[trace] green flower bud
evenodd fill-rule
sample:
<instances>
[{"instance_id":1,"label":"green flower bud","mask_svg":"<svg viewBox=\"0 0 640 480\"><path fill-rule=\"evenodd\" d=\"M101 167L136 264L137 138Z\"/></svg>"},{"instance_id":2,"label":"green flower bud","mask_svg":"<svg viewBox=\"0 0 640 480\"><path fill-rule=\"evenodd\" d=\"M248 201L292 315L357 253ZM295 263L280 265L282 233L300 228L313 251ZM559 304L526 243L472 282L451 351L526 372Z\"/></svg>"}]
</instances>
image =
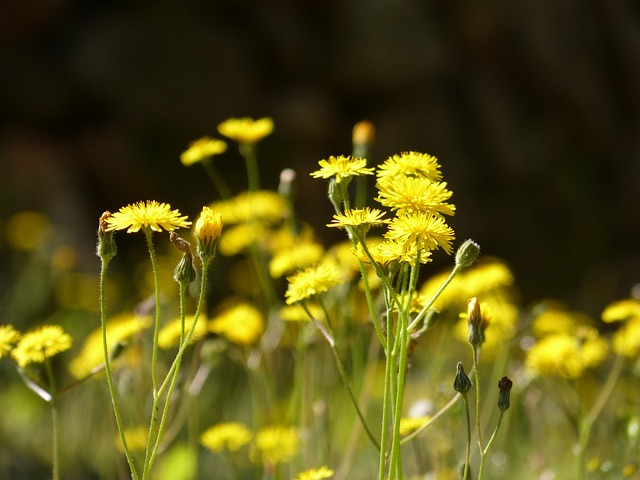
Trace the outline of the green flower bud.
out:
<instances>
[{"instance_id":1,"label":"green flower bud","mask_svg":"<svg viewBox=\"0 0 640 480\"><path fill-rule=\"evenodd\" d=\"M454 390L464 395L469 391L472 385L471 381L466 374L464 370L462 362L457 362L457 369L456 376L454 382Z\"/></svg>"},{"instance_id":2,"label":"green flower bud","mask_svg":"<svg viewBox=\"0 0 640 480\"><path fill-rule=\"evenodd\" d=\"M182 257L175 269L173 277L175 281L181 284L189 284L196 279L196 272L193 266L193 258L190 252L185 252Z\"/></svg>"},{"instance_id":3,"label":"green flower bud","mask_svg":"<svg viewBox=\"0 0 640 480\"><path fill-rule=\"evenodd\" d=\"M484 332L487 325L487 321L483 316L480 308L480 304L475 296L468 301L468 342L473 346L478 347L484 342L485 338Z\"/></svg>"},{"instance_id":4,"label":"green flower bud","mask_svg":"<svg viewBox=\"0 0 640 480\"><path fill-rule=\"evenodd\" d=\"M117 253L117 249L113 237L114 231L107 231L108 226L107 219L111 216L111 212L105 211L99 219L98 238L97 250L96 251L97 256L101 258L103 262L108 263Z\"/></svg>"},{"instance_id":5,"label":"green flower bud","mask_svg":"<svg viewBox=\"0 0 640 480\"><path fill-rule=\"evenodd\" d=\"M503 411L507 410L510 406L510 393L512 386L512 381L508 377L504 376L498 383L499 391L499 395L497 405L500 410Z\"/></svg>"},{"instance_id":6,"label":"green flower bud","mask_svg":"<svg viewBox=\"0 0 640 480\"><path fill-rule=\"evenodd\" d=\"M456 253L456 266L465 268L471 266L477 258L479 254L480 250L480 246L472 240L468 239L459 247Z\"/></svg>"}]
</instances>

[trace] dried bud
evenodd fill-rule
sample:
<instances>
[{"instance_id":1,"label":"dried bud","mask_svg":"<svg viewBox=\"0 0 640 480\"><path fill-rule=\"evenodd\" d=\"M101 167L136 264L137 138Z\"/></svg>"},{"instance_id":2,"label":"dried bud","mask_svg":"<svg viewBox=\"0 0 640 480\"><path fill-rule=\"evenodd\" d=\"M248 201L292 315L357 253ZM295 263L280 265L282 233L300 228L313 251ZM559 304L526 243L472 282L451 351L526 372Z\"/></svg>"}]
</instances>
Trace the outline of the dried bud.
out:
<instances>
[{"instance_id":1,"label":"dried bud","mask_svg":"<svg viewBox=\"0 0 640 480\"><path fill-rule=\"evenodd\" d=\"M190 252L185 252L182 257L175 269L173 277L176 282L187 285L192 282L196 279L196 272L193 266L193 258Z\"/></svg>"},{"instance_id":2,"label":"dried bud","mask_svg":"<svg viewBox=\"0 0 640 480\"><path fill-rule=\"evenodd\" d=\"M287 199L291 199L294 194L294 187L297 175L294 169L286 168L281 171L280 175L280 179L278 187L278 193L283 197Z\"/></svg>"},{"instance_id":3,"label":"dried bud","mask_svg":"<svg viewBox=\"0 0 640 480\"><path fill-rule=\"evenodd\" d=\"M456 253L456 266L465 268L471 266L477 258L479 254L480 250L480 246L472 240L468 239L459 247Z\"/></svg>"},{"instance_id":4,"label":"dried bud","mask_svg":"<svg viewBox=\"0 0 640 480\"><path fill-rule=\"evenodd\" d=\"M197 242L197 253L200 258L211 258L215 255L216 249L221 233L223 225L221 214L212 210L211 208L204 206L200 216L196 222L195 227L195 235Z\"/></svg>"},{"instance_id":5,"label":"dried bud","mask_svg":"<svg viewBox=\"0 0 640 480\"><path fill-rule=\"evenodd\" d=\"M456 376L454 382L454 389L458 392L464 395L469 391L472 385L471 381L466 374L464 370L462 362L457 362L457 371Z\"/></svg>"},{"instance_id":6,"label":"dried bud","mask_svg":"<svg viewBox=\"0 0 640 480\"><path fill-rule=\"evenodd\" d=\"M117 253L117 249L113 237L114 231L108 231L108 226L107 221L111 214L109 211L105 211L101 216L99 220L98 237L98 241L96 253L105 263L110 261Z\"/></svg>"},{"instance_id":7,"label":"dried bud","mask_svg":"<svg viewBox=\"0 0 640 480\"><path fill-rule=\"evenodd\" d=\"M190 247L190 243L185 240L174 232L170 232L170 240L176 248L177 248L184 253L190 253L191 251Z\"/></svg>"},{"instance_id":8,"label":"dried bud","mask_svg":"<svg viewBox=\"0 0 640 480\"><path fill-rule=\"evenodd\" d=\"M499 391L499 395L497 405L500 410L503 411L507 410L510 406L510 393L512 386L512 381L508 377L504 376L498 383Z\"/></svg>"},{"instance_id":9,"label":"dried bud","mask_svg":"<svg viewBox=\"0 0 640 480\"><path fill-rule=\"evenodd\" d=\"M368 152L375 139L375 126L370 122L365 120L359 122L354 126L352 134L353 150L353 156L358 157L365 158L368 156Z\"/></svg>"},{"instance_id":10,"label":"dried bud","mask_svg":"<svg viewBox=\"0 0 640 480\"><path fill-rule=\"evenodd\" d=\"M480 308L480 304L475 296L468 301L468 341L471 345L476 347L481 345L485 339L484 332L487 325L487 321L483 316Z\"/></svg>"}]
</instances>

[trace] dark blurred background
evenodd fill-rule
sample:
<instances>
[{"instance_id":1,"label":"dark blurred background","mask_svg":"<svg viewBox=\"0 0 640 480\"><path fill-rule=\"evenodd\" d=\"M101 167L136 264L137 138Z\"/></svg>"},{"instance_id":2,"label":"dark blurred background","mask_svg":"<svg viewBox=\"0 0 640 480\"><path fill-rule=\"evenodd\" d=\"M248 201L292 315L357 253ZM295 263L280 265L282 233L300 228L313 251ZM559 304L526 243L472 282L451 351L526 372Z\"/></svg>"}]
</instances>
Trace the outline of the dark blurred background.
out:
<instances>
[{"instance_id":1,"label":"dark blurred background","mask_svg":"<svg viewBox=\"0 0 640 480\"><path fill-rule=\"evenodd\" d=\"M280 170L289 166L299 171L299 211L322 233L331 216L323 182L308 177L323 157L351 153L351 129L358 120L369 119L378 133L371 161L378 164L390 155L411 149L438 156L459 212L451 222L460 240L471 236L482 245L484 254L504 258L513 268L525 302L555 296L584 311L596 313L613 298L627 296L640 271L638 190L640 179L640 4L632 0L502 1L485 2L348 0L286 1L123 0L119 1L5 0L0 3L0 218L26 208L42 211L72 232L85 269L98 271L93 239L99 214L138 200L157 199L193 216L215 196L200 166L182 167L178 157L191 141L203 135L217 136L216 125L231 116L273 117L277 131L260 144L260 167L265 188L276 188ZM216 160L236 191L246 185L243 163L234 147Z\"/></svg>"}]
</instances>

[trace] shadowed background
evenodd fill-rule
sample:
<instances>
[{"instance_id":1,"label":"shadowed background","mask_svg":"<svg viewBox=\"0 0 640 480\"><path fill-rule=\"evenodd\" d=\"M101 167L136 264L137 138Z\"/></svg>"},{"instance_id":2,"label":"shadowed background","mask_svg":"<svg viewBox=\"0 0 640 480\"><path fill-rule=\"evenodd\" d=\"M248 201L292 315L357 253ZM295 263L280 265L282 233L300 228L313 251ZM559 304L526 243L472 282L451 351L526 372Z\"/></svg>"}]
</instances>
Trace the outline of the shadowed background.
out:
<instances>
[{"instance_id":1,"label":"shadowed background","mask_svg":"<svg viewBox=\"0 0 640 480\"><path fill-rule=\"evenodd\" d=\"M99 214L145 198L165 201L193 218L215 195L200 166L182 167L178 158L189 142L203 135L217 136L216 124L231 116L273 117L277 130L259 145L263 187L276 188L280 170L292 166L299 174L298 210L329 242L338 237L322 228L331 218L330 204L324 199L326 183L307 176L322 158L351 152L351 129L358 120L370 119L378 129L371 164L408 149L437 155L459 211L451 222L459 240L470 237L481 243L483 254L502 257L513 269L525 303L551 296L567 301L573 308L596 314L612 299L627 296L640 268L638 186L640 179L640 7L633 1L583 2L483 2L482 6L453 1L439 2L361 0L335 1L124 1L8 0L0 5L0 219L27 208L42 211L67 228L86 271L98 271L98 260L94 255L95 231ZM243 163L232 143L229 151L215 160L236 191L247 185Z\"/></svg>"}]
</instances>

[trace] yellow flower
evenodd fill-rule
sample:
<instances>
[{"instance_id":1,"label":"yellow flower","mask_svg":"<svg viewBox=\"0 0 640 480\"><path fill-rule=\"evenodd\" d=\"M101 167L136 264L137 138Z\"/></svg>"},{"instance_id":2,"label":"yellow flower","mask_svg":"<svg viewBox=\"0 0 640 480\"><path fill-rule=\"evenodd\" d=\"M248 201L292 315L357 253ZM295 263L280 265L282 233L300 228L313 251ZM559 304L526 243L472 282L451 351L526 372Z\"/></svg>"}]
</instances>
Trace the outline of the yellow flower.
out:
<instances>
[{"instance_id":1,"label":"yellow flower","mask_svg":"<svg viewBox=\"0 0 640 480\"><path fill-rule=\"evenodd\" d=\"M188 221L186 216L182 216L178 210L172 210L169 204L152 201L142 201L123 207L117 212L111 215L107 220L108 226L107 230L122 230L128 227L127 233L132 233L137 232L142 228L149 228L154 231L160 232L163 228L168 231L189 226L192 223Z\"/></svg>"},{"instance_id":2,"label":"yellow flower","mask_svg":"<svg viewBox=\"0 0 640 480\"><path fill-rule=\"evenodd\" d=\"M259 310L250 304L242 303L225 310L209 322L209 330L215 333L220 334L232 342L241 345L251 345L258 341L264 330L264 320L263 316Z\"/></svg>"},{"instance_id":3,"label":"yellow flower","mask_svg":"<svg viewBox=\"0 0 640 480\"><path fill-rule=\"evenodd\" d=\"M253 435L250 429L240 423L228 422L230 423L222 423L212 426L201 434L200 439L200 443L206 448L214 452L228 451L233 452L238 451L240 448L249 443Z\"/></svg>"},{"instance_id":4,"label":"yellow flower","mask_svg":"<svg viewBox=\"0 0 640 480\"><path fill-rule=\"evenodd\" d=\"M316 263L320 260L323 254L323 246L313 241L303 241L293 245L290 248L277 251L269 263L269 270L272 277L278 278L287 273L292 272Z\"/></svg>"},{"instance_id":5,"label":"yellow flower","mask_svg":"<svg viewBox=\"0 0 640 480\"><path fill-rule=\"evenodd\" d=\"M281 308L279 312L280 318L285 321L290 322L306 322L310 321L309 315L300 304L295 304L293 305L287 305ZM306 304L307 309L316 320L323 316L323 312L320 306L313 304Z\"/></svg>"},{"instance_id":6,"label":"yellow flower","mask_svg":"<svg viewBox=\"0 0 640 480\"><path fill-rule=\"evenodd\" d=\"M0 325L0 358L6 356L10 353L13 348L14 344L20 340L21 336L19 332L15 330L13 326L8 324L6 325Z\"/></svg>"},{"instance_id":7,"label":"yellow flower","mask_svg":"<svg viewBox=\"0 0 640 480\"><path fill-rule=\"evenodd\" d=\"M371 209L368 207L360 209L354 209L348 210L343 213L334 214L332 223L327 224L328 227L346 228L347 227L364 227L362 234L364 235L370 227L383 225L389 223L389 220L383 219L385 213L377 209Z\"/></svg>"},{"instance_id":8,"label":"yellow flower","mask_svg":"<svg viewBox=\"0 0 640 480\"><path fill-rule=\"evenodd\" d=\"M318 469L312 469L304 471L298 474L295 480L321 480L333 477L335 472L326 466L323 466Z\"/></svg>"},{"instance_id":9,"label":"yellow flower","mask_svg":"<svg viewBox=\"0 0 640 480\"><path fill-rule=\"evenodd\" d=\"M133 452L144 452L147 446L148 434L148 428L141 426L138 427L126 428L124 432L125 437L128 449ZM124 451L120 435L116 435L115 442L116 447L120 452Z\"/></svg>"},{"instance_id":10,"label":"yellow flower","mask_svg":"<svg viewBox=\"0 0 640 480\"><path fill-rule=\"evenodd\" d=\"M227 256L231 256L239 253L251 245L261 240L265 239L269 231L265 226L258 224L254 225L248 224L241 224L229 228L225 231L225 235L221 237L219 245L220 253Z\"/></svg>"},{"instance_id":11,"label":"yellow flower","mask_svg":"<svg viewBox=\"0 0 640 480\"><path fill-rule=\"evenodd\" d=\"M602 313L602 321L609 323L616 322L636 318L640 318L640 300L633 298L621 300L609 304Z\"/></svg>"},{"instance_id":12,"label":"yellow flower","mask_svg":"<svg viewBox=\"0 0 640 480\"><path fill-rule=\"evenodd\" d=\"M612 345L613 349L617 354L632 358L637 357L640 352L640 317L633 317L633 318L625 322L623 326L614 333L612 339Z\"/></svg>"},{"instance_id":13,"label":"yellow flower","mask_svg":"<svg viewBox=\"0 0 640 480\"><path fill-rule=\"evenodd\" d=\"M336 182L340 183L344 179L349 180L351 177L361 175L372 175L375 168L366 168L366 159L354 158L347 156L330 156L328 160L320 160L319 164L322 168L309 174L315 178L328 178L335 177Z\"/></svg>"},{"instance_id":14,"label":"yellow flower","mask_svg":"<svg viewBox=\"0 0 640 480\"><path fill-rule=\"evenodd\" d=\"M32 211L23 211L15 214L8 219L5 227L7 244L12 248L18 250L27 251L35 249L42 245L53 231L53 226L51 220L45 215L41 213Z\"/></svg>"},{"instance_id":15,"label":"yellow flower","mask_svg":"<svg viewBox=\"0 0 640 480\"><path fill-rule=\"evenodd\" d=\"M74 377L79 378L84 378L95 368L104 362L102 331L100 327L90 333L87 337L80 352L69 364L69 370ZM106 324L107 342L108 350L111 352L117 343L125 340L148 327L151 325L151 317L142 317L132 314L125 313L115 316L108 320Z\"/></svg>"},{"instance_id":16,"label":"yellow flower","mask_svg":"<svg viewBox=\"0 0 640 480\"><path fill-rule=\"evenodd\" d=\"M404 436L412 433L417 430L430 420L431 417L427 416L423 416L421 417L415 417L401 418L400 423L400 435Z\"/></svg>"},{"instance_id":17,"label":"yellow flower","mask_svg":"<svg viewBox=\"0 0 640 480\"><path fill-rule=\"evenodd\" d=\"M427 212L439 215L454 215L456 206L445 202L452 196L452 192L446 188L447 182L434 182L422 177L392 176L386 176L379 179L377 185L380 194L374 199L383 205L399 212Z\"/></svg>"},{"instance_id":18,"label":"yellow flower","mask_svg":"<svg viewBox=\"0 0 640 480\"><path fill-rule=\"evenodd\" d=\"M160 348L167 349L179 345L182 326L182 322L180 316L170 321L162 327L158 334L158 345ZM194 343L206 335L207 331L207 320L201 315L197 322L190 343ZM184 335L186 336L193 324L194 319L194 315L190 315L185 318L184 327Z\"/></svg>"},{"instance_id":19,"label":"yellow flower","mask_svg":"<svg viewBox=\"0 0 640 480\"><path fill-rule=\"evenodd\" d=\"M209 157L220 154L226 151L227 146L225 142L221 140L213 139L210 137L206 136L197 140L190 144L188 149L182 153L180 159L184 166L189 166L202 160Z\"/></svg>"},{"instance_id":20,"label":"yellow flower","mask_svg":"<svg viewBox=\"0 0 640 480\"><path fill-rule=\"evenodd\" d=\"M231 118L218 125L218 129L219 133L241 144L254 144L272 133L274 129L274 124L272 119L267 117L255 120L248 117L242 118Z\"/></svg>"},{"instance_id":21,"label":"yellow flower","mask_svg":"<svg viewBox=\"0 0 640 480\"><path fill-rule=\"evenodd\" d=\"M580 325L590 323L589 317L581 313L568 311L558 307L551 307L544 310L538 315L534 319L532 323L532 331L536 337L542 337L547 334L562 333L570 334Z\"/></svg>"},{"instance_id":22,"label":"yellow flower","mask_svg":"<svg viewBox=\"0 0 640 480\"><path fill-rule=\"evenodd\" d=\"M399 155L394 155L386 160L384 163L378 166L377 177L380 178L386 177L392 178L401 175L406 175L416 177L422 177L434 182L441 180L442 176L438 162L436 157L426 154L414 152L404 152Z\"/></svg>"},{"instance_id":23,"label":"yellow flower","mask_svg":"<svg viewBox=\"0 0 640 480\"><path fill-rule=\"evenodd\" d=\"M287 304L291 304L308 298L326 291L333 286L342 283L342 278L340 272L331 264L323 263L316 266L305 269L305 270L287 278L289 284L285 295Z\"/></svg>"},{"instance_id":24,"label":"yellow flower","mask_svg":"<svg viewBox=\"0 0 640 480\"><path fill-rule=\"evenodd\" d=\"M211 208L221 213L222 219L225 224L231 224L247 222L259 221L270 224L276 223L287 217L290 213L290 209L288 203L282 196L275 192L266 190L251 192L244 192L229 200L225 200L212 203Z\"/></svg>"},{"instance_id":25,"label":"yellow flower","mask_svg":"<svg viewBox=\"0 0 640 480\"><path fill-rule=\"evenodd\" d=\"M196 222L194 235L202 244L210 243L216 240L220 237L223 226L221 214L204 205L200 216Z\"/></svg>"},{"instance_id":26,"label":"yellow flower","mask_svg":"<svg viewBox=\"0 0 640 480\"><path fill-rule=\"evenodd\" d=\"M404 214L394 218L391 222L385 237L389 239L397 241L404 244L405 248L413 248L417 247L428 251L436 249L440 247L448 254L452 254L452 242L454 239L454 232L445 222L443 217L428 213L421 212Z\"/></svg>"},{"instance_id":27,"label":"yellow flower","mask_svg":"<svg viewBox=\"0 0 640 480\"><path fill-rule=\"evenodd\" d=\"M482 315L488 322L484 331L484 343L482 343L483 355L485 359L491 359L493 353L497 351L502 344L511 340L515 336L519 316L517 307L504 292L496 291L490 295L485 294L480 304ZM454 328L454 336L465 343L468 339L468 319L467 315L461 315L460 319Z\"/></svg>"},{"instance_id":28,"label":"yellow flower","mask_svg":"<svg viewBox=\"0 0 640 480\"><path fill-rule=\"evenodd\" d=\"M268 465L273 465L289 461L297 452L298 446L298 437L296 429L292 427L278 426L273 426L262 429L256 434L255 445L260 453L263 462Z\"/></svg>"},{"instance_id":29,"label":"yellow flower","mask_svg":"<svg viewBox=\"0 0 640 480\"><path fill-rule=\"evenodd\" d=\"M65 351L72 347L72 338L58 325L45 325L27 333L22 337L16 347L12 350L11 354L21 368L31 363L42 363L48 358Z\"/></svg>"}]
</instances>

